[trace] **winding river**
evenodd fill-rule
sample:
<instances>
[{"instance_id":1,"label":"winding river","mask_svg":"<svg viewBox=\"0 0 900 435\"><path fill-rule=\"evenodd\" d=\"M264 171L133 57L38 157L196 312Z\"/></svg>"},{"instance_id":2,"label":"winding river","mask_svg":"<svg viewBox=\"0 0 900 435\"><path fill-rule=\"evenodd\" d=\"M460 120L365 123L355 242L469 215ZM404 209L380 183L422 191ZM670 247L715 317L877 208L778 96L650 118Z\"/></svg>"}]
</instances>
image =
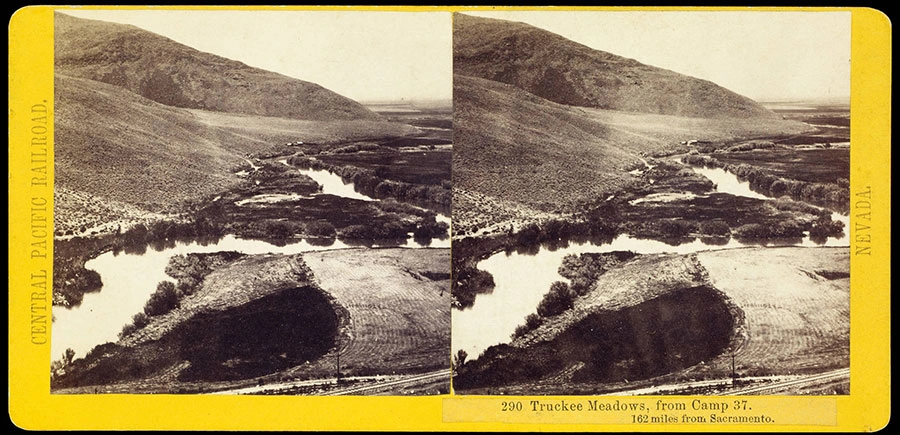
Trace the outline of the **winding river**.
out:
<instances>
[{"instance_id":1,"label":"winding river","mask_svg":"<svg viewBox=\"0 0 900 435\"><path fill-rule=\"evenodd\" d=\"M134 315L142 311L144 305L161 281L174 279L165 274L165 268L172 256L182 254L233 251L249 254L293 254L311 251L360 248L339 240L315 241L299 240L280 246L262 240L242 239L230 234L213 243L177 242L174 247L158 250L148 247L143 254L106 252L86 262L85 267L96 271L101 277L103 284L101 291L85 294L81 305L71 308L53 306L53 321L51 345L51 360L59 359L67 348L73 349L78 357L82 357L96 345L116 341L123 326L130 323ZM325 171L305 170L301 172L311 177L324 187L322 194L328 194L366 201L377 201L355 191L352 183L346 183L338 176ZM409 248L450 248L450 238L434 239L423 244L416 241L410 236L404 241L376 242L373 247L387 246ZM449 223L450 217L439 213L437 220Z\"/></svg>"},{"instance_id":2,"label":"winding river","mask_svg":"<svg viewBox=\"0 0 900 435\"><path fill-rule=\"evenodd\" d=\"M674 246L659 241L635 238L628 235L620 235L608 244L597 245L591 242L578 243L572 242L563 248L551 249L542 246L536 253L499 252L479 262L477 267L494 275L495 288L491 294L479 294L470 308L452 310L452 351L465 350L470 359L475 359L490 346L508 342L516 327L523 324L526 316L535 312L537 306L554 281L568 281L556 272L566 255L590 252L631 251L641 254L666 253L682 254L713 249L726 249L760 245L747 245L732 238L726 244L714 245L705 244L699 239ZM699 173L712 180L717 186L717 191L742 196L765 199L766 197L750 190L749 183L739 181L736 176L718 168L693 168ZM832 217L845 223L845 229L843 237L829 239L823 243L815 243L805 236L800 243L773 242L766 246L781 246L787 244L795 246L849 246L849 217L834 213Z\"/></svg>"}]
</instances>

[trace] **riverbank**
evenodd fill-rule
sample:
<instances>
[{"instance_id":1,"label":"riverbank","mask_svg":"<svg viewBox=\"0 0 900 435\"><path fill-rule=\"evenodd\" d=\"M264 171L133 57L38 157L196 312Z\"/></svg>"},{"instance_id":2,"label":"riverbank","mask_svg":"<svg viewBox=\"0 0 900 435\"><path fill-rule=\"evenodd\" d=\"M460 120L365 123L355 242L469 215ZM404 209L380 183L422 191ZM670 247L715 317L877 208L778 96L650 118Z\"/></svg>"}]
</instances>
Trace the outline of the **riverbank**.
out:
<instances>
[{"instance_id":1,"label":"riverbank","mask_svg":"<svg viewBox=\"0 0 900 435\"><path fill-rule=\"evenodd\" d=\"M340 354L342 375L409 374L449 367L449 276L446 271L449 249L346 249L293 255L249 255L221 265L206 276L201 287L170 312L151 319L147 325L115 343L100 346L83 359L77 359L55 383L53 393L129 392L135 393L207 392L289 380L328 378L336 375L336 355Z\"/></svg>"},{"instance_id":2,"label":"riverbank","mask_svg":"<svg viewBox=\"0 0 900 435\"><path fill-rule=\"evenodd\" d=\"M849 365L849 275L844 273L850 256L847 248L812 248L786 247L718 250L685 255L640 256L601 276L591 292L576 299L573 309L548 319L533 331L505 345L494 346L481 357L465 364L454 381L454 389L461 394L597 394L705 379L731 378L732 350L738 377L822 372ZM656 300L652 305L678 305L679 316L669 317L670 309L652 308L646 303ZM683 322L687 319L707 319L699 323ZM634 323L635 314L642 313L641 322ZM678 336L669 337L672 330L682 331ZM697 343L708 343L710 347L698 348ZM702 356L698 349L714 353Z\"/></svg>"},{"instance_id":3,"label":"riverbank","mask_svg":"<svg viewBox=\"0 0 900 435\"><path fill-rule=\"evenodd\" d=\"M478 263L498 252L535 252L542 247L552 250L573 244L590 243L597 245L607 243L619 235L662 241L674 247L699 242L713 247L735 245L775 245L798 244L811 245L833 243L846 238L848 229L828 211L788 198L768 199L761 195L746 197L733 190L716 191L728 184L724 177L715 178L716 183L678 160L679 156L659 159L650 158L631 172L633 187L595 201L578 214L535 217L519 225L495 226L495 231L479 231L479 236L464 236L454 233L453 250L453 270L458 279L454 280L455 307L470 308L478 294L491 293L494 281L486 271L477 269Z\"/></svg>"}]
</instances>

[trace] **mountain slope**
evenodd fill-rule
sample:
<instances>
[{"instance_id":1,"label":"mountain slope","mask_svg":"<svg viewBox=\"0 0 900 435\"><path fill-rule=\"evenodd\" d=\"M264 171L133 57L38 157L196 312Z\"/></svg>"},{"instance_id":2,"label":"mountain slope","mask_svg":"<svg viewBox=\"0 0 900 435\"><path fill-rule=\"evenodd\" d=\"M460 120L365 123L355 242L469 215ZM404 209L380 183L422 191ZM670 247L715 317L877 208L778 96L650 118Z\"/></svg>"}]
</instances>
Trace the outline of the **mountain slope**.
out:
<instances>
[{"instance_id":1,"label":"mountain slope","mask_svg":"<svg viewBox=\"0 0 900 435\"><path fill-rule=\"evenodd\" d=\"M454 136L453 175L455 188L478 191L488 195L530 205L539 209L549 210L562 199L575 200L593 197L623 184L619 168L638 160L628 148L631 143L621 138L614 146L610 139L621 135L591 120L579 109L556 104L508 85L479 78L454 75Z\"/></svg>"},{"instance_id":2,"label":"mountain slope","mask_svg":"<svg viewBox=\"0 0 900 435\"><path fill-rule=\"evenodd\" d=\"M383 121L360 120L344 121L309 121L205 111L166 106L110 84L58 74L55 78L55 118L54 151L57 222L58 228L84 224L90 225L109 220L101 216L87 217L84 212L102 205L113 206L98 213L113 217L136 216L130 205L142 210L165 211L185 200L195 200L237 185L243 180L233 173L235 166L245 162L242 156L293 140L316 141L350 140L362 138L406 135L415 131L414 127Z\"/></svg>"},{"instance_id":3,"label":"mountain slope","mask_svg":"<svg viewBox=\"0 0 900 435\"><path fill-rule=\"evenodd\" d=\"M249 66L242 63L199 51L156 34L132 26L78 18L59 13L55 17L55 66L57 73L99 81L121 87L144 97L170 106L298 119L323 120L378 119L378 115L352 100L339 95L318 85Z\"/></svg>"},{"instance_id":4,"label":"mountain slope","mask_svg":"<svg viewBox=\"0 0 900 435\"><path fill-rule=\"evenodd\" d=\"M524 24L456 15L454 30L454 112L453 197L454 234L461 236L483 232L501 231L525 222L583 210L584 204L606 198L641 180L627 171L644 161L644 156L673 150L689 140L723 141L797 134L811 129L807 124L784 120L751 101L712 84L588 48L548 32ZM630 74L643 79L645 86L585 86L569 77L587 77L592 75L608 82L621 81ZM549 75L565 78L549 84L541 78ZM709 90L697 96L697 89Z\"/></svg>"},{"instance_id":5,"label":"mountain slope","mask_svg":"<svg viewBox=\"0 0 900 435\"><path fill-rule=\"evenodd\" d=\"M251 142L211 131L187 110L163 105L113 86L89 80L57 75L55 81L56 122L55 127L55 168L58 187L146 206L154 203L165 204L192 196L201 196L234 184L239 180L228 170L241 161L240 154Z\"/></svg>"},{"instance_id":6,"label":"mountain slope","mask_svg":"<svg viewBox=\"0 0 900 435\"><path fill-rule=\"evenodd\" d=\"M456 14L454 18L454 73L484 78L510 84L552 101L564 104L614 110L707 118L740 118L761 117L774 118L776 115L755 102L710 82L643 64L637 61L590 48L550 32L521 23Z\"/></svg>"}]
</instances>

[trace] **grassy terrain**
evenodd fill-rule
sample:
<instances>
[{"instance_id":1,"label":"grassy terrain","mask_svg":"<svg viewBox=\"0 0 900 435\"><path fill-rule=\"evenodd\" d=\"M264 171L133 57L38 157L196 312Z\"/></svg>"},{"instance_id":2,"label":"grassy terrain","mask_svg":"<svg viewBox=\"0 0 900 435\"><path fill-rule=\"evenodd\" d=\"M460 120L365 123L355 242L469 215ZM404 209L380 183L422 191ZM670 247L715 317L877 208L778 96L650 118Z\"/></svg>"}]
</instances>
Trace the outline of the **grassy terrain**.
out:
<instances>
[{"instance_id":1,"label":"grassy terrain","mask_svg":"<svg viewBox=\"0 0 900 435\"><path fill-rule=\"evenodd\" d=\"M592 121L579 110L547 101L508 85L477 78L454 76L454 129L453 186L458 189L477 192L493 198L520 203L532 208L545 211L574 207L578 200L601 195L626 185L625 178L617 174L625 166L638 160L624 145L611 142L609 129Z\"/></svg>"},{"instance_id":2,"label":"grassy terrain","mask_svg":"<svg viewBox=\"0 0 900 435\"><path fill-rule=\"evenodd\" d=\"M637 257L599 277L592 291L576 299L574 308L547 320L537 328L510 343L489 349L481 358L466 364L454 381L454 389L463 394L587 394L638 389L652 385L677 385L690 379L728 379L731 375L731 349L735 356L737 375L741 377L818 373L849 366L849 253L846 248L795 248L787 247L712 251L684 256L658 255ZM673 312L657 307L650 310L647 301L676 297L688 289L712 287L715 292L693 293L705 300L695 303L706 310L686 317L695 319L713 315L713 306L726 309L733 321L730 325L704 322L675 340L668 338L665 328L646 328L667 322ZM647 363L676 355L688 356L680 346L693 340L716 340L724 338L717 357L707 357L665 374L647 370ZM611 322L604 328L610 332L599 341L608 347L597 349L597 356L588 357L581 351L597 344L596 322ZM676 310L680 320L692 308L685 306ZM633 324L639 306L643 308L640 321ZM609 355L619 356L620 360L609 361ZM597 361L606 361L607 366L597 365ZM649 267L654 274L645 274Z\"/></svg>"},{"instance_id":3,"label":"grassy terrain","mask_svg":"<svg viewBox=\"0 0 900 435\"><path fill-rule=\"evenodd\" d=\"M386 120L358 103L313 84L255 68L231 60L204 53L133 26L75 18L58 12L55 16L55 140L56 222L59 235L101 233L121 224L127 226L157 218L159 213L182 212L186 203L207 198L241 184L233 169L243 162L243 157L292 141L336 142L422 134L418 128Z\"/></svg>"},{"instance_id":4,"label":"grassy terrain","mask_svg":"<svg viewBox=\"0 0 900 435\"><path fill-rule=\"evenodd\" d=\"M819 372L829 369L849 366L849 250L845 248L779 248L775 249L751 249L731 251L716 251L698 254L698 258L708 272L711 283L725 293L743 311L744 323L739 333L744 338L734 355L741 375ZM730 370L730 356L723 356L697 368L697 372L722 372Z\"/></svg>"},{"instance_id":5,"label":"grassy terrain","mask_svg":"<svg viewBox=\"0 0 900 435\"><path fill-rule=\"evenodd\" d=\"M453 171L454 215L459 230L473 233L492 224L506 225L542 213L566 213L584 209L584 204L633 187L637 180L627 172L649 155L679 149L687 140L728 141L760 137L785 136L811 130L810 126L798 122L764 118L734 119L706 119L582 108L559 105L506 85L476 78L457 76L455 80L455 98Z\"/></svg>"},{"instance_id":6,"label":"grassy terrain","mask_svg":"<svg viewBox=\"0 0 900 435\"><path fill-rule=\"evenodd\" d=\"M785 119L755 102L707 82L592 49L526 24L455 14L454 19L454 138L453 175L455 228L465 236L517 227L553 215L564 216L635 186L636 180L628 173L648 157L688 152L688 141L720 142L764 138L788 139L815 132L817 128L793 119Z\"/></svg>"},{"instance_id":7,"label":"grassy terrain","mask_svg":"<svg viewBox=\"0 0 900 435\"><path fill-rule=\"evenodd\" d=\"M734 142L756 138L789 137L814 131L813 127L795 120L787 120L764 118L751 118L747 119L737 118L702 118L644 113L638 113L590 108L581 108L593 120L613 129L641 139L646 143L638 150L649 154L662 149L675 147L683 141L696 140L716 142Z\"/></svg>"},{"instance_id":8,"label":"grassy terrain","mask_svg":"<svg viewBox=\"0 0 900 435\"><path fill-rule=\"evenodd\" d=\"M159 212L181 211L186 203L238 186L243 181L233 173L244 162L243 155L265 150L289 141L331 141L412 134L417 130L410 126L381 121L307 121L182 109L162 105L104 83L57 75L55 156L58 214L54 217L61 232L99 226L120 219L132 222ZM90 211L96 203L113 205L98 214Z\"/></svg>"},{"instance_id":9,"label":"grassy terrain","mask_svg":"<svg viewBox=\"0 0 900 435\"><path fill-rule=\"evenodd\" d=\"M176 309L151 318L148 324L114 343L98 347L84 359L76 360L68 374L54 383L54 393L126 392L143 393L208 392L297 379L334 378L338 352L343 376L422 373L449 367L449 298L448 249L351 249L292 255L247 255L213 269L194 293L183 298Z\"/></svg>"},{"instance_id":10,"label":"grassy terrain","mask_svg":"<svg viewBox=\"0 0 900 435\"><path fill-rule=\"evenodd\" d=\"M449 367L450 334L449 250L441 249L377 249L307 253L305 257L320 286L332 295L349 312L351 327L342 331L340 347L342 373L347 375L385 373L412 373ZM333 368L333 360L328 360L322 370Z\"/></svg>"}]
</instances>

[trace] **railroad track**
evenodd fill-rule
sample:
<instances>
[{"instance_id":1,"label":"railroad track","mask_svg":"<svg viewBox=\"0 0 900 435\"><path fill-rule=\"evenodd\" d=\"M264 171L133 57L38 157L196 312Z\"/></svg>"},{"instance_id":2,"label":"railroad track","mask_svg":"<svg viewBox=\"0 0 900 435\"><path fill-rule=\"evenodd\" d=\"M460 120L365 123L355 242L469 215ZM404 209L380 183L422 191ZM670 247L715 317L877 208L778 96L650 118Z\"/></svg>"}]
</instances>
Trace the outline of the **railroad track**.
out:
<instances>
[{"instance_id":1,"label":"railroad track","mask_svg":"<svg viewBox=\"0 0 900 435\"><path fill-rule=\"evenodd\" d=\"M402 378L385 382L380 382L368 385L356 386L338 390L334 390L324 393L324 395L360 395L365 393L384 389L389 387L393 388L401 386L409 386L434 381L442 378L446 380L449 388L450 376L449 370L442 370L431 372Z\"/></svg>"},{"instance_id":2,"label":"railroad track","mask_svg":"<svg viewBox=\"0 0 900 435\"><path fill-rule=\"evenodd\" d=\"M216 391L210 394L221 395L229 395L277 393L299 387L314 387L329 388L330 390L315 395L364 395L371 392L384 389L415 385L434 381L444 377L447 381L449 390L450 374L449 369L420 374L396 376L363 376L344 378L348 381L359 381L368 382L364 385L356 385L344 387L340 387L335 378L282 382L249 387Z\"/></svg>"},{"instance_id":3,"label":"railroad track","mask_svg":"<svg viewBox=\"0 0 900 435\"><path fill-rule=\"evenodd\" d=\"M849 380L850 372L850 368L845 368L819 374L796 379L775 382L770 384L751 387L737 391L717 394L720 395L736 395L763 394L767 392L782 390L786 388L793 388L820 384L824 382L828 382L843 379Z\"/></svg>"}]
</instances>

